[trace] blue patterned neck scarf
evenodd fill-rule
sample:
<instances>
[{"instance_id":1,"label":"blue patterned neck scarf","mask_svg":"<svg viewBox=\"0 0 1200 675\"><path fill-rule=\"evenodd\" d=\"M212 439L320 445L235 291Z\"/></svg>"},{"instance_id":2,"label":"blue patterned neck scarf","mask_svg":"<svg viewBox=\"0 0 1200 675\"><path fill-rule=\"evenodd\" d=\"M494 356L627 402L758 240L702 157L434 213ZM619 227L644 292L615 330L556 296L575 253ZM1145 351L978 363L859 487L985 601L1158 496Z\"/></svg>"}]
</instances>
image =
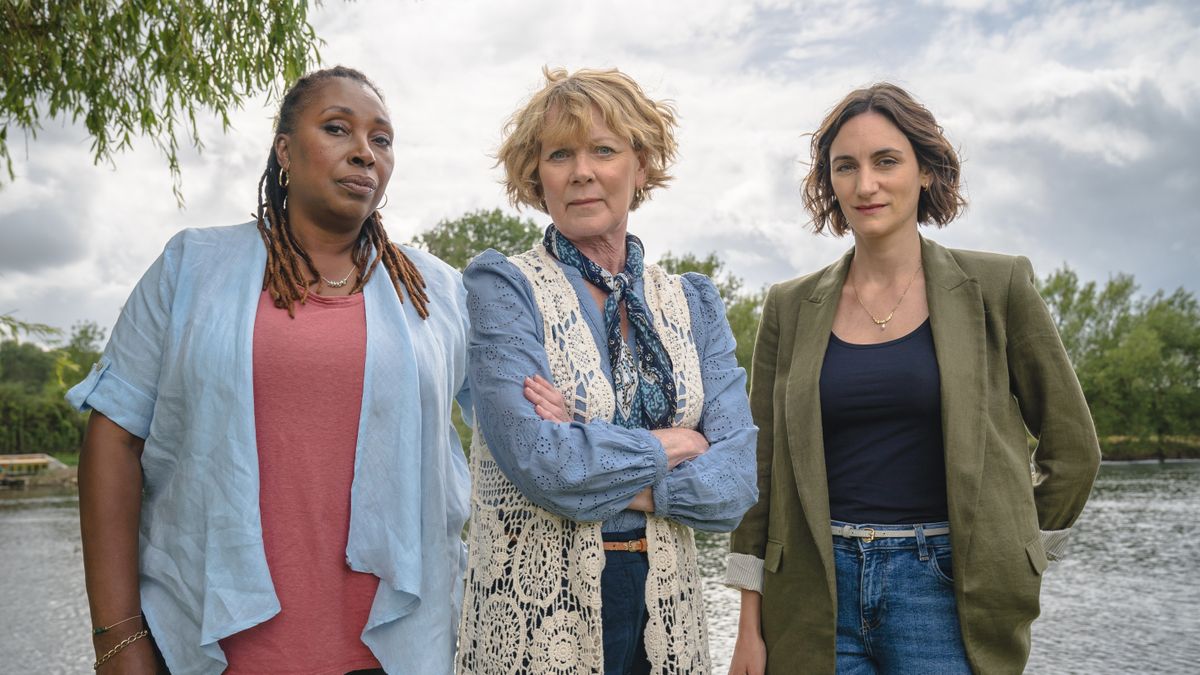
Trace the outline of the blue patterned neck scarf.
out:
<instances>
[{"instance_id":1,"label":"blue patterned neck scarf","mask_svg":"<svg viewBox=\"0 0 1200 675\"><path fill-rule=\"evenodd\" d=\"M614 391L617 399L615 423L626 428L658 429L672 426L676 411L676 390L671 359L654 328L650 314L643 302L633 291L635 281L641 278L644 270L644 249L639 239L631 234L626 236L626 265L623 271L614 275L588 258L551 224L546 230L543 245L558 260L578 270L587 281L608 292L603 311L607 347L612 367ZM636 359L622 337L619 307L622 302L625 306L627 318L634 333Z\"/></svg>"}]
</instances>

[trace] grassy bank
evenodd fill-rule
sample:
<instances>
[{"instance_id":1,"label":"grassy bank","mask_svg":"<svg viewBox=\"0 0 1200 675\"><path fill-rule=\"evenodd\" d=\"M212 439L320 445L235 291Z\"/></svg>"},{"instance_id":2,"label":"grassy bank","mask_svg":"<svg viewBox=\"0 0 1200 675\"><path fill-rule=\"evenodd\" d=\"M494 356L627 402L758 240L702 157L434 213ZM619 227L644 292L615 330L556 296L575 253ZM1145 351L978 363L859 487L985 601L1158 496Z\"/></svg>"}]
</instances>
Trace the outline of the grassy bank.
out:
<instances>
[{"instance_id":1,"label":"grassy bank","mask_svg":"<svg viewBox=\"0 0 1200 675\"><path fill-rule=\"evenodd\" d=\"M1101 439L1101 447L1103 459L1113 461L1151 460L1160 459L1200 459L1200 437L1168 436L1161 439L1154 437L1143 439L1131 437L1113 436Z\"/></svg>"},{"instance_id":2,"label":"grassy bank","mask_svg":"<svg viewBox=\"0 0 1200 675\"><path fill-rule=\"evenodd\" d=\"M79 460L79 452L53 452L49 454L54 458L70 467L77 467Z\"/></svg>"}]
</instances>

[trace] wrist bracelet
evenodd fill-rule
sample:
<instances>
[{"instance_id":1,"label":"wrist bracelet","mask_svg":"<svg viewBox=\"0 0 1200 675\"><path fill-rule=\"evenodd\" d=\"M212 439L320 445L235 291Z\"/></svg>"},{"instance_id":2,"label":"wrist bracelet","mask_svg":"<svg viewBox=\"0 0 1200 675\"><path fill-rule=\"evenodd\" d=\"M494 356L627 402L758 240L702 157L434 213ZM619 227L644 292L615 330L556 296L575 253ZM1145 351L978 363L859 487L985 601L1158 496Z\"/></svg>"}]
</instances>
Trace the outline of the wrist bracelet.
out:
<instances>
[{"instance_id":1,"label":"wrist bracelet","mask_svg":"<svg viewBox=\"0 0 1200 675\"><path fill-rule=\"evenodd\" d=\"M125 648L137 640L145 637L149 634L148 630L144 629L129 636L120 642L103 655L96 660L93 666L94 671L98 670L101 666Z\"/></svg>"},{"instance_id":2,"label":"wrist bracelet","mask_svg":"<svg viewBox=\"0 0 1200 675\"><path fill-rule=\"evenodd\" d=\"M92 635L97 636L109 631L117 626L127 622L142 617L141 613L137 614L107 626L100 626L92 628Z\"/></svg>"}]
</instances>

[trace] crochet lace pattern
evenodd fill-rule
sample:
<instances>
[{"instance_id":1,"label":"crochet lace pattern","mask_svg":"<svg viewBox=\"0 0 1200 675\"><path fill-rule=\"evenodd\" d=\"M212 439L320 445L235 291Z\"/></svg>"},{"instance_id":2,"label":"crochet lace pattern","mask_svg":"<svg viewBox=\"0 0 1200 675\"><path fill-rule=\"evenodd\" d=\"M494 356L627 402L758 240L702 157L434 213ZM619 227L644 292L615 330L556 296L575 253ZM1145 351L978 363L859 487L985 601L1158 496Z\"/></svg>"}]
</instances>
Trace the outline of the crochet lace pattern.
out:
<instances>
[{"instance_id":1,"label":"crochet lace pattern","mask_svg":"<svg viewBox=\"0 0 1200 675\"><path fill-rule=\"evenodd\" d=\"M457 672L462 675L537 673L563 675L603 673L600 579L605 560L599 522L574 522L544 510L525 498L498 468L479 430L474 430L471 453L472 507L464 610L460 626ZM707 673L711 670L706 622L692 529L675 522L648 514L646 526L649 562L645 601L649 616L644 638L653 673L663 675ZM612 387L601 368L601 359L571 284L550 255L542 246L509 259L527 278L544 321L545 347L553 379L577 421L611 420L616 406ZM679 278L647 264L644 275L645 301L673 364L677 390L676 427L696 428L705 400L699 360L691 329L691 318Z\"/></svg>"}]
</instances>

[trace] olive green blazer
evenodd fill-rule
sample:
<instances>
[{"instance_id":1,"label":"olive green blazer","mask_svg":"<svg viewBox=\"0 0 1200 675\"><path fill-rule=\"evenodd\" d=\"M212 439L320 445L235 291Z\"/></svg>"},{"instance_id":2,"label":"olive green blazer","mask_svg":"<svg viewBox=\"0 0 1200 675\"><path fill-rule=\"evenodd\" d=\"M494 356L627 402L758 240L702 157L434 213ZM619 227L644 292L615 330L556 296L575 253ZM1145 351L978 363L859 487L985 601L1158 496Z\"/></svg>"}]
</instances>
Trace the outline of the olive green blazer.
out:
<instances>
[{"instance_id":1,"label":"olive green blazer","mask_svg":"<svg viewBox=\"0 0 1200 675\"><path fill-rule=\"evenodd\" d=\"M1035 288L1032 267L1026 258L948 249L922 238L922 257L936 358L940 370L945 462L955 590L960 624L969 660L976 673L1021 673L1028 657L1031 622L1038 616L1041 575L1048 563L1039 531L1065 530L1075 522L1089 494L1100 460L1098 442L1086 402L1048 310ZM732 535L731 551L763 559L762 628L768 654L768 674L834 673L836 595L818 380L839 299L854 250L819 272L773 286L766 297L754 355L751 407L760 430L757 451L759 500ZM1038 442L1031 459L1027 430Z\"/></svg>"}]
</instances>

